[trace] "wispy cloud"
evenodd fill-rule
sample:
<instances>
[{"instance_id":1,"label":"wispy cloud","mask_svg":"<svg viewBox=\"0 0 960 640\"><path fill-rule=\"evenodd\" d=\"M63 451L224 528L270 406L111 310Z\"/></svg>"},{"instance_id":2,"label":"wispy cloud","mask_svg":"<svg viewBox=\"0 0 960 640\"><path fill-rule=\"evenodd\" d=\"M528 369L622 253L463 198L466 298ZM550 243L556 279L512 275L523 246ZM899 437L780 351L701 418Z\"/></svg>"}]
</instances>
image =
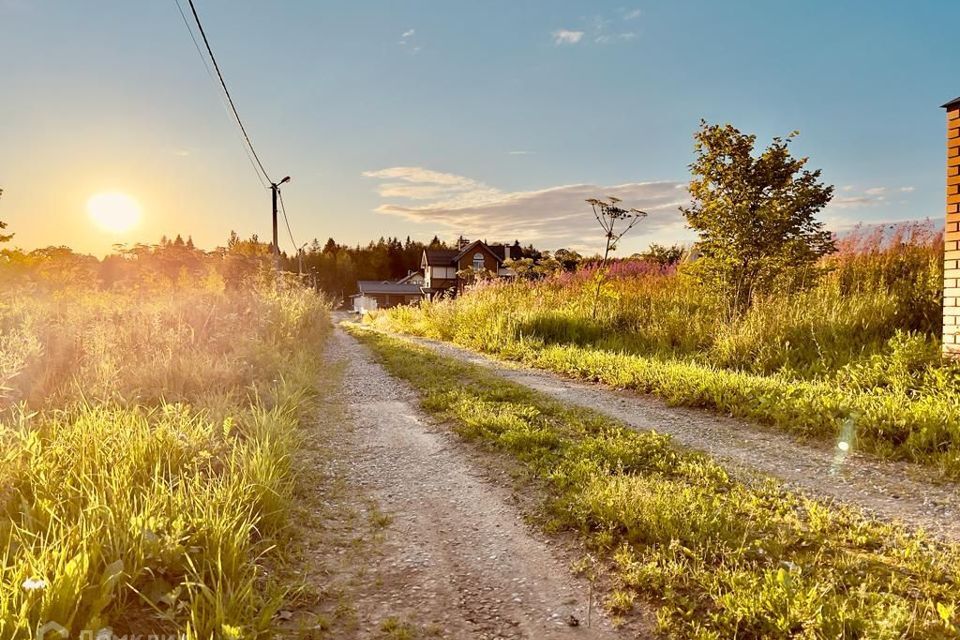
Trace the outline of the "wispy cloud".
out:
<instances>
[{"instance_id":1,"label":"wispy cloud","mask_svg":"<svg viewBox=\"0 0 960 640\"><path fill-rule=\"evenodd\" d=\"M552 35L555 46L576 44L582 41L588 41L603 45L626 42L635 39L638 34L634 31L621 31L617 26L619 22L632 20L640 16L639 10L622 12L622 21L615 16L596 15L590 18L583 18L584 26L578 30L564 29L554 31Z\"/></svg>"},{"instance_id":2,"label":"wispy cloud","mask_svg":"<svg viewBox=\"0 0 960 640\"><path fill-rule=\"evenodd\" d=\"M563 29L559 29L552 33L553 40L555 45L571 45L579 43L582 39L584 35L584 31L579 31Z\"/></svg>"},{"instance_id":3,"label":"wispy cloud","mask_svg":"<svg viewBox=\"0 0 960 640\"><path fill-rule=\"evenodd\" d=\"M845 195L839 196L835 196L828 206L831 209L850 209L876 206L887 203L887 188L882 186L863 189L858 191L854 185L845 185L841 190Z\"/></svg>"},{"instance_id":4,"label":"wispy cloud","mask_svg":"<svg viewBox=\"0 0 960 640\"><path fill-rule=\"evenodd\" d=\"M531 155L535 154L535 151L521 150L512 150L507 152L509 156L510 155L518 156Z\"/></svg>"},{"instance_id":5,"label":"wispy cloud","mask_svg":"<svg viewBox=\"0 0 960 640\"><path fill-rule=\"evenodd\" d=\"M834 198L829 205L831 208L846 209L864 207L876 205L884 201L885 198L876 196L864 195L859 196L849 196Z\"/></svg>"},{"instance_id":6,"label":"wispy cloud","mask_svg":"<svg viewBox=\"0 0 960 640\"><path fill-rule=\"evenodd\" d=\"M498 240L518 239L546 248L566 247L592 253L603 243L603 237L585 202L587 198L613 196L621 198L626 206L642 209L649 214L622 249L624 255L652 243L692 242L695 238L677 209L690 201L685 182L671 181L634 182L612 185L586 183L561 185L522 191L506 191L470 177L412 166L398 166L362 174L379 181L377 190L384 202L374 211L431 226L429 233L448 233ZM820 217L831 230L842 231L863 220L874 219L886 210L882 207L899 204L900 192L909 192L909 187L860 187L848 185L843 187ZM526 155L526 151L509 151L510 155Z\"/></svg>"},{"instance_id":7,"label":"wispy cloud","mask_svg":"<svg viewBox=\"0 0 960 640\"><path fill-rule=\"evenodd\" d=\"M527 191L504 191L468 177L416 167L393 167L384 170L364 172L365 176L381 180L378 190L381 197L388 201L375 209L381 214L398 216L414 222L445 227L453 233L504 240L516 238L548 247L563 246L592 251L602 244L602 234L585 202L586 198L612 196L620 197L626 205L647 211L649 216L638 229L635 241L648 240L675 241L689 237L677 207L688 202L686 184L672 181L627 183L618 185L572 184Z\"/></svg>"},{"instance_id":8,"label":"wispy cloud","mask_svg":"<svg viewBox=\"0 0 960 640\"><path fill-rule=\"evenodd\" d=\"M829 209L850 209L881 206L891 204L903 204L903 202L895 199L898 194L912 193L916 189L911 186L895 187L877 186L864 188L853 185L845 185L839 190L843 195L835 196L829 205Z\"/></svg>"},{"instance_id":9,"label":"wispy cloud","mask_svg":"<svg viewBox=\"0 0 960 640\"><path fill-rule=\"evenodd\" d=\"M416 29L411 28L401 34L400 39L398 44L402 47L405 47L409 51L414 54L420 51L421 47L414 42L414 38L416 34Z\"/></svg>"},{"instance_id":10,"label":"wispy cloud","mask_svg":"<svg viewBox=\"0 0 960 640\"><path fill-rule=\"evenodd\" d=\"M602 33L595 38L595 42L602 44L609 44L621 41L627 41L632 40L637 37L637 34L633 32L622 32L613 34L609 33Z\"/></svg>"}]
</instances>

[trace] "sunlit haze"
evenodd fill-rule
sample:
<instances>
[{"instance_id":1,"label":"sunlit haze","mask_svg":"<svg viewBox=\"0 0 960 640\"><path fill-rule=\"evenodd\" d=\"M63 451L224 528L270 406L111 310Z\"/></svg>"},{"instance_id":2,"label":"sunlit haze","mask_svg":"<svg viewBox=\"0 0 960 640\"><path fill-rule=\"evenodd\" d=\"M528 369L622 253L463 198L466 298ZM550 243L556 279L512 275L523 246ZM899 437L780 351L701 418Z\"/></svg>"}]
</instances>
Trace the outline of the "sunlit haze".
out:
<instances>
[{"instance_id":1,"label":"sunlit haze","mask_svg":"<svg viewBox=\"0 0 960 640\"><path fill-rule=\"evenodd\" d=\"M652 213L621 249L634 250L651 242L690 241L676 206L684 201L698 120L732 123L763 141L799 129L796 147L836 190L834 201L821 215L833 229L856 223L940 217L942 212L943 102L955 96L957 2L809 2L802 5L746 2L526 2L522 3L314 2L300 0L271 4L268 24L262 2L197 2L228 83L265 165L274 176L293 176L283 191L297 243L330 237L352 244L391 235L418 239L472 237L599 250L602 243L589 212L580 207L585 196L615 195ZM0 110L0 216L16 234L13 244L28 249L59 243L102 255L119 239L89 221L87 199L105 187L133 195L148 213L121 240L151 242L181 233L207 249L224 243L230 230L270 237L270 198L244 154L243 146L173 2L74 2L0 0L0 59L6 61Z\"/></svg>"},{"instance_id":2,"label":"sunlit haze","mask_svg":"<svg viewBox=\"0 0 960 640\"><path fill-rule=\"evenodd\" d=\"M0 640L250 638L420 639L841 638L960 639L960 75L957 70L960 0L763 2L756 0L0 0L0 411Z\"/></svg>"}]
</instances>

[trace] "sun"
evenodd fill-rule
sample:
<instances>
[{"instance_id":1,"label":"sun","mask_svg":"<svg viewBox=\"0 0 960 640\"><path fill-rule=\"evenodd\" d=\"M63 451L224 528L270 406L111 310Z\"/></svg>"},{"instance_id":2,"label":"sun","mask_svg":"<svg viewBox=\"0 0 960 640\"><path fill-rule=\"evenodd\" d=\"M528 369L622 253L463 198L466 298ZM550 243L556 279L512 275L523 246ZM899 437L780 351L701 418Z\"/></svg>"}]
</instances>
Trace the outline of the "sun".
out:
<instances>
[{"instance_id":1,"label":"sun","mask_svg":"<svg viewBox=\"0 0 960 640\"><path fill-rule=\"evenodd\" d=\"M102 229L108 232L118 234L126 232L136 226L140 220L142 211L141 207L135 199L125 193L117 192L105 192L92 195L87 202L87 211L93 221Z\"/></svg>"}]
</instances>

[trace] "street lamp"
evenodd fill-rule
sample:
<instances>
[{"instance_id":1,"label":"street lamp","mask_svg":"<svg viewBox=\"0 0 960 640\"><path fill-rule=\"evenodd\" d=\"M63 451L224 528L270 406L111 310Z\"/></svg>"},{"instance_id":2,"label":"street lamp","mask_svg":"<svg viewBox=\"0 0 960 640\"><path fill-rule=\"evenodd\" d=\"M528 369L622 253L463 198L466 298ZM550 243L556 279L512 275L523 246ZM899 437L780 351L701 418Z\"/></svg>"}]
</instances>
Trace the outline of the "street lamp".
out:
<instances>
[{"instance_id":1,"label":"street lamp","mask_svg":"<svg viewBox=\"0 0 960 640\"><path fill-rule=\"evenodd\" d=\"M271 183L272 199L272 218L273 248L275 264L275 269L279 272L279 262L280 254L278 242L278 200L279 186L290 181L290 176L286 176L278 183Z\"/></svg>"}]
</instances>

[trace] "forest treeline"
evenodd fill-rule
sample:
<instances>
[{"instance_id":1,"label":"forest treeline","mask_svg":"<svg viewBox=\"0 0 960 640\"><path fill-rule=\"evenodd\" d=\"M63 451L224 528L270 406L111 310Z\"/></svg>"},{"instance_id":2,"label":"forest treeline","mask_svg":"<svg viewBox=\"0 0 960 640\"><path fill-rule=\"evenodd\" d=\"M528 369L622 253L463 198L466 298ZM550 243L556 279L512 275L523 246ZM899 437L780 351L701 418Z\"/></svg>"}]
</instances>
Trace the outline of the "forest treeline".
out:
<instances>
[{"instance_id":1,"label":"forest treeline","mask_svg":"<svg viewBox=\"0 0 960 640\"><path fill-rule=\"evenodd\" d=\"M156 244L117 245L111 253L102 258L76 252L65 246L40 248L30 251L19 249L0 249L0 279L5 285L47 290L70 288L125 289L179 287L203 287L213 289L234 289L242 287L249 279L261 276L272 268L271 246L256 236L244 239L232 231L225 245L211 250L197 248L190 237L163 238ZM281 253L281 269L291 273L303 273L304 280L334 299L343 299L355 292L357 280L396 280L419 268L424 249L450 249L467 240L463 238L449 244L435 236L430 242L390 237L352 246L338 243L331 237L325 243L315 240L306 246L300 256ZM525 259L532 262L541 260L545 255L531 246L521 248Z\"/></svg>"},{"instance_id":2,"label":"forest treeline","mask_svg":"<svg viewBox=\"0 0 960 640\"><path fill-rule=\"evenodd\" d=\"M395 237L381 238L364 246L358 245L352 246L340 244L330 237L323 245L316 239L305 248L301 256L283 256L282 267L287 271L298 273L302 264L302 271L311 283L334 298L344 298L356 292L356 281L361 280L397 280L420 268L423 251L427 249L452 249L470 242L462 236L450 244L435 236L428 242L413 240L409 236L404 240ZM537 262L544 254L530 245L520 248L524 257ZM519 247L519 242L513 244Z\"/></svg>"}]
</instances>

